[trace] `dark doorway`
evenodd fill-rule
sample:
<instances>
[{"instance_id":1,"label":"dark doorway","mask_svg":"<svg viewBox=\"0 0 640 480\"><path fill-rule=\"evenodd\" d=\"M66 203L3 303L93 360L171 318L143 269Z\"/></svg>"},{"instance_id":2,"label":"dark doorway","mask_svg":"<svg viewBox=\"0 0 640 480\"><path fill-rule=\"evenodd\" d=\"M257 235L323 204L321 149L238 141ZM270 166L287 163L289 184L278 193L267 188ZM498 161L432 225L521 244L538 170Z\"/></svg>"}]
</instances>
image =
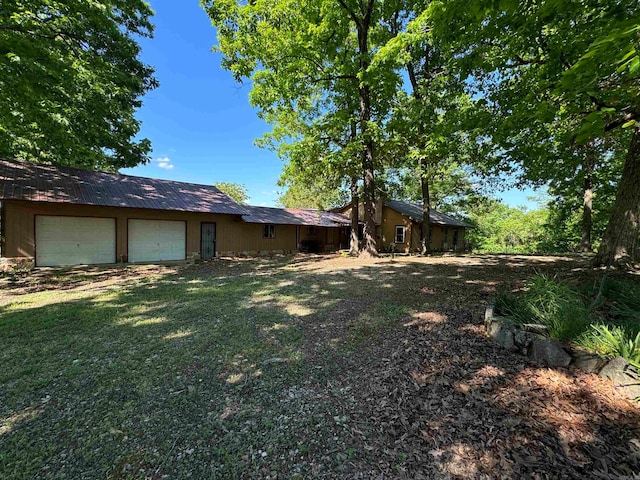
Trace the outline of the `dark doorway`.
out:
<instances>
[{"instance_id":1,"label":"dark doorway","mask_svg":"<svg viewBox=\"0 0 640 480\"><path fill-rule=\"evenodd\" d=\"M202 222L201 225L201 259L211 259L215 257L216 247L216 223L206 223Z\"/></svg>"}]
</instances>

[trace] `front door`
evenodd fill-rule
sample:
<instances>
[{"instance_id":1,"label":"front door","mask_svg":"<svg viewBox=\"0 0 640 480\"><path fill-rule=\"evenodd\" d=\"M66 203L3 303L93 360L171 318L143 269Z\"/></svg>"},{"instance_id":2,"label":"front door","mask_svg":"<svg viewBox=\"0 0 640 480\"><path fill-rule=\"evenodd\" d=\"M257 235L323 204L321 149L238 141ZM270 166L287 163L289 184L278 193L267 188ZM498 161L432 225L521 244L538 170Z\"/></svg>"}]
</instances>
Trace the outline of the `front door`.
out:
<instances>
[{"instance_id":1,"label":"front door","mask_svg":"<svg viewBox=\"0 0 640 480\"><path fill-rule=\"evenodd\" d=\"M206 223L202 222L201 225L201 259L211 259L215 257L216 247L216 223Z\"/></svg>"}]
</instances>

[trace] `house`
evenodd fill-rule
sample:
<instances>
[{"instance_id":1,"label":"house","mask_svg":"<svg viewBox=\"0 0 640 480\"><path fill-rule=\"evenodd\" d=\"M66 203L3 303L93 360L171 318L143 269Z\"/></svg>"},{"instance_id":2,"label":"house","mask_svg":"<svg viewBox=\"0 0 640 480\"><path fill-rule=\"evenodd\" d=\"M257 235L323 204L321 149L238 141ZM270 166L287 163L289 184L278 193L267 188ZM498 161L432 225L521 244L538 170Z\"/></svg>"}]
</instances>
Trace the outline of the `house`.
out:
<instances>
[{"instance_id":1,"label":"house","mask_svg":"<svg viewBox=\"0 0 640 480\"><path fill-rule=\"evenodd\" d=\"M375 217L377 248L381 251L389 251L393 243L395 252L402 252L406 253L420 251L422 238L422 222L423 214L421 205L402 201L380 199L376 202ZM435 251L465 251L466 231L473 226L465 222L435 210L430 209L430 225L429 240L430 248ZM351 206L345 206L337 211L350 218ZM363 220L363 205L359 204L359 221Z\"/></svg>"},{"instance_id":2,"label":"house","mask_svg":"<svg viewBox=\"0 0 640 480\"><path fill-rule=\"evenodd\" d=\"M204 260L220 255L241 255L287 253L300 249L304 242L314 240L322 251L339 249L342 233L349 220L340 214L308 210L250 207L239 204L213 186L92 171L0 159L0 199L1 257L33 259L36 266L49 266L127 262L151 262L181 260L200 255Z\"/></svg>"}]
</instances>

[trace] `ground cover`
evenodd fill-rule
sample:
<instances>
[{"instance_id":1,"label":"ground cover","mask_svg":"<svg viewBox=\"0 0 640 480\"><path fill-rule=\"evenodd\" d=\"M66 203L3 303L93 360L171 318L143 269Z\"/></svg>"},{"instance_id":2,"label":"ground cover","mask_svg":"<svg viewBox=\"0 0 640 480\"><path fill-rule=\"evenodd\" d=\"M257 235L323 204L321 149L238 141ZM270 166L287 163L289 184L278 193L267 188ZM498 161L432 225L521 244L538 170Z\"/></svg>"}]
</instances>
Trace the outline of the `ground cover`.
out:
<instances>
[{"instance_id":1,"label":"ground cover","mask_svg":"<svg viewBox=\"0 0 640 480\"><path fill-rule=\"evenodd\" d=\"M482 332L482 312L500 289L518 291L536 270L563 278L596 277L581 257L478 256L357 260L333 255L247 260L223 260L192 266L99 268L64 271L40 271L31 277L0 280L0 473L3 478L511 478L631 478L640 472L640 412L599 377L571 369L557 371L539 367L494 345Z\"/></svg>"}]
</instances>

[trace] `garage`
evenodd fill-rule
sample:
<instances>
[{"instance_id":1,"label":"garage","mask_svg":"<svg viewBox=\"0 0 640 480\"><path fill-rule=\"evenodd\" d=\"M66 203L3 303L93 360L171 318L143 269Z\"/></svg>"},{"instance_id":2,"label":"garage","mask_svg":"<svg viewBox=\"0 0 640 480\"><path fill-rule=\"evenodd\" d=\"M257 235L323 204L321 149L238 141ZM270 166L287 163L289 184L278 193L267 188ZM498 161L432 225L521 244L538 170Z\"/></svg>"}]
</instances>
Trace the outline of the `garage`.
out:
<instances>
[{"instance_id":1,"label":"garage","mask_svg":"<svg viewBox=\"0 0 640 480\"><path fill-rule=\"evenodd\" d=\"M128 219L128 262L147 262L185 260L186 256L186 222L182 221Z\"/></svg>"},{"instance_id":2,"label":"garage","mask_svg":"<svg viewBox=\"0 0 640 480\"><path fill-rule=\"evenodd\" d=\"M35 220L35 261L37 266L60 266L116 263L116 222L114 218L75 217L69 216L52 216L36 215Z\"/></svg>"}]
</instances>

